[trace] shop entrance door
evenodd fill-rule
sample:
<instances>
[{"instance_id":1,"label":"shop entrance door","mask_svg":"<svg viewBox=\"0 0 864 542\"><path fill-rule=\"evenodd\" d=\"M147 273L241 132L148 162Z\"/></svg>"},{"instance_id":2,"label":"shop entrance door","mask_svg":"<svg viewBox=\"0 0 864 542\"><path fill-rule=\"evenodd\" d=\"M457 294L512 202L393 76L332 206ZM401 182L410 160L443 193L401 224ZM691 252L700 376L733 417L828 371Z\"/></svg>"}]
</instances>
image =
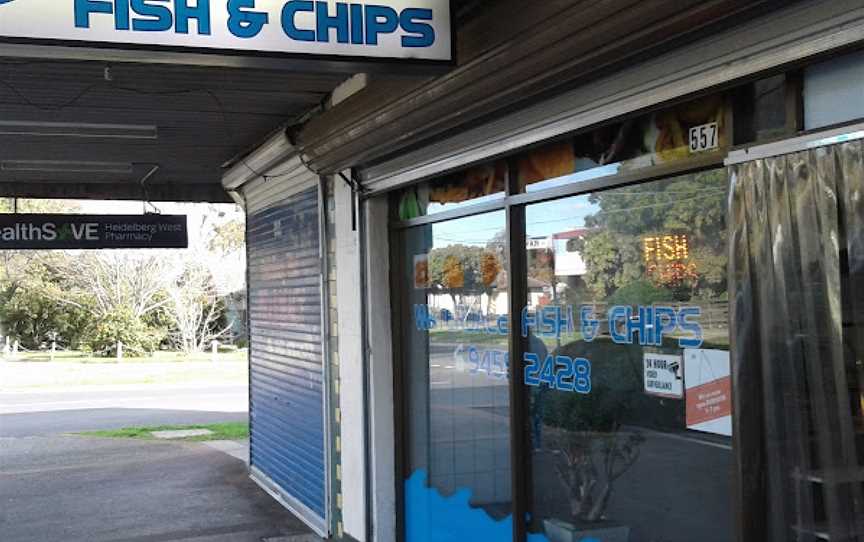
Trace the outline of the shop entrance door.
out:
<instances>
[{"instance_id":1,"label":"shop entrance door","mask_svg":"<svg viewBox=\"0 0 864 542\"><path fill-rule=\"evenodd\" d=\"M741 480L765 480L761 483L742 484L743 541L817 540L861 540L864 535L864 375L861 359L864 354L864 143L859 132L848 130L836 140L859 139L815 148L813 142L802 141L797 152L753 148L749 153L764 156L731 165L730 242L731 247L730 284L731 321L736 324L732 347L736 389L736 431L741 437L736 451Z\"/></svg>"},{"instance_id":2,"label":"shop entrance door","mask_svg":"<svg viewBox=\"0 0 864 542\"><path fill-rule=\"evenodd\" d=\"M505 211L495 212L400 231L401 274L406 288L402 289L403 332L402 351L403 390L406 395L405 426L406 433L404 496L405 539L410 542L464 540L507 542L512 541L511 500L510 421L508 378L508 307L505 246Z\"/></svg>"}]
</instances>

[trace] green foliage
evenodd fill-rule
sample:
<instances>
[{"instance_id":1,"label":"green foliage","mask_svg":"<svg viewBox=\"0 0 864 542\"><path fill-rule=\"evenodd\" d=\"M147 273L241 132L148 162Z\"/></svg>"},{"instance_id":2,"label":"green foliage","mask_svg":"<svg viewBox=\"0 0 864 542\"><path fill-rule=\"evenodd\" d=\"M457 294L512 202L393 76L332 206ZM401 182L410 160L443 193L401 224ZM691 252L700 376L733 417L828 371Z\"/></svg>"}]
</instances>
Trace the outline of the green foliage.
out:
<instances>
[{"instance_id":1,"label":"green foliage","mask_svg":"<svg viewBox=\"0 0 864 542\"><path fill-rule=\"evenodd\" d=\"M727 240L725 217L726 174L724 170L715 170L593 194L589 200L600 208L597 213L586 218L586 225L593 230L583 239L572 241L582 253L587 269L584 279L590 292L598 299L604 299L619 289L646 277L646 272L642 257L641 241L645 236L683 233L688 236L691 248L688 261L692 266L696 278L686 280L671 291L675 299L685 300L695 296L716 297L726 290Z\"/></svg>"},{"instance_id":2,"label":"green foliage","mask_svg":"<svg viewBox=\"0 0 864 542\"><path fill-rule=\"evenodd\" d=\"M124 357L140 357L157 349L165 335L148 328L142 320L134 316L130 310L121 309L104 316L90 329L84 344L93 352L107 357L117 355L117 341L124 343Z\"/></svg>"},{"instance_id":3,"label":"green foliage","mask_svg":"<svg viewBox=\"0 0 864 542\"><path fill-rule=\"evenodd\" d=\"M484 248L456 244L445 247L433 249L429 255L429 278L432 286L453 294L467 294L479 292L483 289L481 278L481 256Z\"/></svg>"},{"instance_id":4,"label":"green foliage","mask_svg":"<svg viewBox=\"0 0 864 542\"><path fill-rule=\"evenodd\" d=\"M583 278L589 290L597 300L604 299L617 289L644 277L645 273L641 258L638 239L630 235L624 235L608 229L600 229L592 232L583 239L574 241L580 244L580 249L586 268L586 272Z\"/></svg>"},{"instance_id":5,"label":"green foliage","mask_svg":"<svg viewBox=\"0 0 864 542\"><path fill-rule=\"evenodd\" d=\"M651 280L641 279L625 285L620 288L613 294L607 300L608 305L612 306L616 305L649 306L657 303L668 302L673 299L673 292L666 288L656 285Z\"/></svg>"},{"instance_id":6,"label":"green foliage","mask_svg":"<svg viewBox=\"0 0 864 542\"><path fill-rule=\"evenodd\" d=\"M208 247L211 252L231 253L241 249L245 246L245 221L238 219L232 220L213 226L212 232L212 236L208 243Z\"/></svg>"}]
</instances>

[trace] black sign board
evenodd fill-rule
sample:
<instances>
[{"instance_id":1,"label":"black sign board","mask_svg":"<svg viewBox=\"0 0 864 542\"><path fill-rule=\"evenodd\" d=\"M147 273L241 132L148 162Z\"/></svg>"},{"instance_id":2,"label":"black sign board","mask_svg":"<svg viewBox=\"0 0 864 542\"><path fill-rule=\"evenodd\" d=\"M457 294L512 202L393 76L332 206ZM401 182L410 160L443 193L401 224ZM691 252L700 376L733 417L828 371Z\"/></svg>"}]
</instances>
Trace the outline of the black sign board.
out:
<instances>
[{"instance_id":1,"label":"black sign board","mask_svg":"<svg viewBox=\"0 0 864 542\"><path fill-rule=\"evenodd\" d=\"M0 249L109 249L132 248L188 248L187 216L183 215L73 215L51 214L0 214Z\"/></svg>"}]
</instances>

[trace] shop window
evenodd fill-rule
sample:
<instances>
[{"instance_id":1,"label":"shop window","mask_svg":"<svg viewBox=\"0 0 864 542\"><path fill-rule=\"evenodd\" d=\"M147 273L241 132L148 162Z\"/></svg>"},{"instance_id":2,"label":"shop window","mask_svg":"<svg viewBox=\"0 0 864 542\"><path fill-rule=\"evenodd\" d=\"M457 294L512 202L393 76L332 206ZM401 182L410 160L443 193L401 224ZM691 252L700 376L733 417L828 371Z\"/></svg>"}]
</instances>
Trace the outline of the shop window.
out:
<instances>
[{"instance_id":1,"label":"shop window","mask_svg":"<svg viewBox=\"0 0 864 542\"><path fill-rule=\"evenodd\" d=\"M739 145L776 139L788 134L787 119L787 77L782 74L747 84L734 90L734 120L735 144Z\"/></svg>"},{"instance_id":2,"label":"shop window","mask_svg":"<svg viewBox=\"0 0 864 542\"><path fill-rule=\"evenodd\" d=\"M505 247L505 212L496 212L402 230L401 234L403 304L401 362L405 397L405 422L407 453L404 484L406 540L415 542L430 540L468 540L504 542L512 541L510 439L508 369L508 302Z\"/></svg>"},{"instance_id":3,"label":"shop window","mask_svg":"<svg viewBox=\"0 0 864 542\"><path fill-rule=\"evenodd\" d=\"M398 214L400 220L407 220L459 208L463 206L496 200L504 197L507 172L505 162L494 162L476 166L470 169L442 178L422 183L405 189L399 196Z\"/></svg>"},{"instance_id":4,"label":"shop window","mask_svg":"<svg viewBox=\"0 0 864 542\"><path fill-rule=\"evenodd\" d=\"M593 178L607 176L683 160L689 157L725 147L727 143L724 96L718 94L624 121L604 126L582 134L527 151L517 158L520 191L532 192Z\"/></svg>"},{"instance_id":5,"label":"shop window","mask_svg":"<svg viewBox=\"0 0 864 542\"><path fill-rule=\"evenodd\" d=\"M808 67L804 74L804 97L805 129L811 130L858 120L864 117L864 58L864 52L858 52Z\"/></svg>"},{"instance_id":6,"label":"shop window","mask_svg":"<svg viewBox=\"0 0 864 542\"><path fill-rule=\"evenodd\" d=\"M726 172L720 169L531 205L526 208L527 259L527 305L522 315L522 334L528 344L520 367L530 405L526 431L530 438L531 541L610 540L685 542L727 542L733 539L732 500L732 395L730 373L727 282Z\"/></svg>"}]
</instances>

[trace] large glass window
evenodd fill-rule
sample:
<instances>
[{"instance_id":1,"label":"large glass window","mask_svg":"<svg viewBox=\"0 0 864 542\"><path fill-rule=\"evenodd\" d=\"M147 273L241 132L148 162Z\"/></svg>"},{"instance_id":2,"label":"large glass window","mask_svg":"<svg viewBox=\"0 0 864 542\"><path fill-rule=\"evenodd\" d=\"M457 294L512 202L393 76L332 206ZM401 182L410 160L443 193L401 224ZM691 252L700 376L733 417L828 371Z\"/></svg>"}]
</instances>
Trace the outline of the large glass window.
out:
<instances>
[{"instance_id":1,"label":"large glass window","mask_svg":"<svg viewBox=\"0 0 864 542\"><path fill-rule=\"evenodd\" d=\"M732 540L731 485L733 463L727 284L726 172L720 169L531 205L526 208L527 260L527 305L521 319L526 345L521 374L529 400L528 432L531 445L529 531L551 542L591 540L641 542L727 542Z\"/></svg>"},{"instance_id":2,"label":"large glass window","mask_svg":"<svg viewBox=\"0 0 864 542\"><path fill-rule=\"evenodd\" d=\"M498 212L406 229L401 232L402 276L405 314L401 363L407 395L406 416L407 446L405 492L405 519L406 541L448 541L477 540L503 542L512 541L510 434L508 379L508 303L505 248L505 212Z\"/></svg>"}]
</instances>

